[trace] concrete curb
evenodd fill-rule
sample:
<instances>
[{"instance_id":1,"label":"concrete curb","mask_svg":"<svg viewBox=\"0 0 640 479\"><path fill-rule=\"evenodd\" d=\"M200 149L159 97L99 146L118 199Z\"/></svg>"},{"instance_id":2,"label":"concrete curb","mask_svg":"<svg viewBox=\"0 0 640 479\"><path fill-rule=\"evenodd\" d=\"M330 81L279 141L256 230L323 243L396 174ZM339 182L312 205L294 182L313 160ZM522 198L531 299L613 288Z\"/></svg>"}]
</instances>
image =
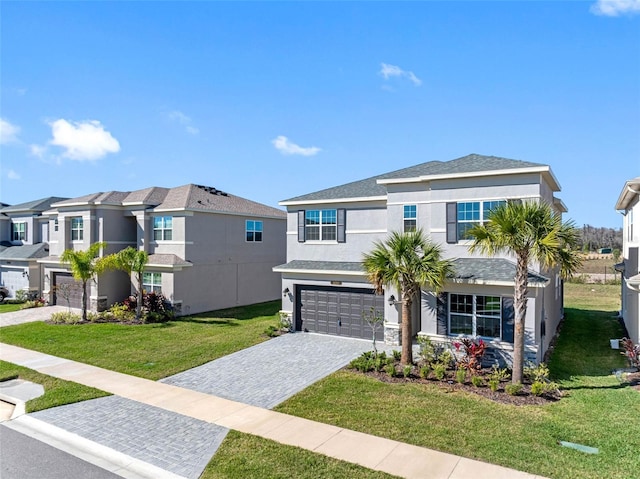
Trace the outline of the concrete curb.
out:
<instances>
[{"instance_id":1,"label":"concrete curb","mask_svg":"<svg viewBox=\"0 0 640 479\"><path fill-rule=\"evenodd\" d=\"M26 435L81 459L89 463L127 479L185 479L184 477L165 470L84 438L80 436L27 415L23 415L17 418L3 423L4 426Z\"/></svg>"}]
</instances>

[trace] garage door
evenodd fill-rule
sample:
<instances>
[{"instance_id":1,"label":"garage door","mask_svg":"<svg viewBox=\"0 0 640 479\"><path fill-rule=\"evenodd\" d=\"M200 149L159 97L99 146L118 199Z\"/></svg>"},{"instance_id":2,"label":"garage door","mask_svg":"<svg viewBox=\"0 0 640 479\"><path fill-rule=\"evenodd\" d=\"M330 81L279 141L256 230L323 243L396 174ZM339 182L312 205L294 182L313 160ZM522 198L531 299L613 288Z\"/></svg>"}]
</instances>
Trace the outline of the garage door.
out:
<instances>
[{"instance_id":1,"label":"garage door","mask_svg":"<svg viewBox=\"0 0 640 479\"><path fill-rule=\"evenodd\" d=\"M67 273L55 273L53 277L54 287L54 304L71 307L72 308L82 308L82 283L75 280L71 274Z\"/></svg>"},{"instance_id":2,"label":"garage door","mask_svg":"<svg viewBox=\"0 0 640 479\"><path fill-rule=\"evenodd\" d=\"M372 335L372 329L363 317L363 314L371 314L371 307L380 315L384 315L384 297L380 295L375 295L373 289L339 288L299 285L296 289L298 293L297 300L296 329L299 330L326 334L371 339ZM376 331L376 339L382 340L384 335L382 324Z\"/></svg>"},{"instance_id":3,"label":"garage door","mask_svg":"<svg viewBox=\"0 0 640 479\"><path fill-rule=\"evenodd\" d=\"M8 288L11 297L15 297L16 292L20 290L29 290L29 280L27 276L23 275L24 269L2 267L0 270L0 280L2 285Z\"/></svg>"}]
</instances>

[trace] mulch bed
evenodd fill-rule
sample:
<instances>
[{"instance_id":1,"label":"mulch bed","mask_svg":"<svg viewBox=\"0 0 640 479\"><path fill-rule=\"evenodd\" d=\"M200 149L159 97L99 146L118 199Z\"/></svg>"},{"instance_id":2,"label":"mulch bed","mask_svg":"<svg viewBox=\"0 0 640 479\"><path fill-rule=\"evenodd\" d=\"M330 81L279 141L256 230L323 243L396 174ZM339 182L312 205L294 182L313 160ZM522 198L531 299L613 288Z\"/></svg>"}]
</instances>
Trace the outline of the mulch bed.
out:
<instances>
[{"instance_id":1,"label":"mulch bed","mask_svg":"<svg viewBox=\"0 0 640 479\"><path fill-rule=\"evenodd\" d=\"M638 372L632 373L628 373L625 378L627 382L629 382L630 386L637 391L640 392L640 371Z\"/></svg>"},{"instance_id":2,"label":"mulch bed","mask_svg":"<svg viewBox=\"0 0 640 479\"><path fill-rule=\"evenodd\" d=\"M447 393L460 392L465 392L479 395L495 402L517 406L538 405L543 405L558 401L562 397L562 393L555 395L534 396L530 392L530 385L524 384L521 392L517 395L513 396L506 393L504 387L508 382L502 383L500 388L494 393L488 386L475 387L471 383L459 384L455 380L451 379L441 381L434 379L423 379L419 377L411 376L407 378L401 377L392 377L384 372L379 372L371 371L364 374L386 383L413 383L437 385L443 391ZM355 370L351 369L349 370L355 373Z\"/></svg>"}]
</instances>

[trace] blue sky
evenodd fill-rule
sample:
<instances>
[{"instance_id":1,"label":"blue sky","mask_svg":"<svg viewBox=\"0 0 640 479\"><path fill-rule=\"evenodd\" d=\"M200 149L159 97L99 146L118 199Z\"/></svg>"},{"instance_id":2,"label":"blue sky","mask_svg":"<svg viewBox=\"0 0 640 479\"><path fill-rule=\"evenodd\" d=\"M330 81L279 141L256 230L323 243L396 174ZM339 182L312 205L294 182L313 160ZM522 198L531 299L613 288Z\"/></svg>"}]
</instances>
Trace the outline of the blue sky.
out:
<instances>
[{"instance_id":1,"label":"blue sky","mask_svg":"<svg viewBox=\"0 0 640 479\"><path fill-rule=\"evenodd\" d=\"M191 183L203 184L274 206L280 200L426 161L454 159L472 152L550 164L562 186L561 196L576 224L621 227L621 218L613 208L625 181L640 175L640 0L545 2L282 2L1 2L0 7L1 30L0 75L0 201L15 204L47 196L76 196L99 191L140 189L151 185L171 187Z\"/></svg>"}]
</instances>

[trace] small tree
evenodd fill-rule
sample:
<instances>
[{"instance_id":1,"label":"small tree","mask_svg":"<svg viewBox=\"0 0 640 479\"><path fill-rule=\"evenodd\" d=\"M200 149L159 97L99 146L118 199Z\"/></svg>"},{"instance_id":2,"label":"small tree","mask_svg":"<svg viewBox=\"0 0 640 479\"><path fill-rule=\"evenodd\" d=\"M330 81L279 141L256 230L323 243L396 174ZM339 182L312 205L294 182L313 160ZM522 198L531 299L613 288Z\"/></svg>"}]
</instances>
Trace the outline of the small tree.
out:
<instances>
[{"instance_id":1,"label":"small tree","mask_svg":"<svg viewBox=\"0 0 640 479\"><path fill-rule=\"evenodd\" d=\"M71 309L70 302L71 296L77 288L77 283L62 283L55 286L55 291L56 295L60 295L66 300L69 314L71 314Z\"/></svg>"},{"instance_id":2,"label":"small tree","mask_svg":"<svg viewBox=\"0 0 640 479\"><path fill-rule=\"evenodd\" d=\"M397 288L402 301L402 342L401 361L403 365L413 364L412 349L412 342L411 307L422 286L428 286L437 292L443 287L446 277L453 271L450 261L442 259L442 251L439 245L435 244L425 237L421 229L413 232L392 232L389 238L384 242L376 242L372 251L364 255L364 268L377 293L382 293L384 286L393 286Z\"/></svg>"},{"instance_id":3,"label":"small tree","mask_svg":"<svg viewBox=\"0 0 640 479\"><path fill-rule=\"evenodd\" d=\"M374 352L374 356L377 357L376 334L380 326L382 326L384 321L384 316L372 306L368 313L363 311L362 316L364 321L371 327L372 331L372 339Z\"/></svg>"},{"instance_id":4,"label":"small tree","mask_svg":"<svg viewBox=\"0 0 640 479\"><path fill-rule=\"evenodd\" d=\"M136 249L132 247L128 247L111 256L107 260L112 267L126 272L131 277L134 273L137 293L136 310L136 320L140 320L141 316L143 297L143 276L145 268L148 262L148 254L144 251Z\"/></svg>"},{"instance_id":5,"label":"small tree","mask_svg":"<svg viewBox=\"0 0 640 479\"><path fill-rule=\"evenodd\" d=\"M98 257L100 250L106 247L106 243L102 242L97 242L90 245L88 249L83 251L78 251L71 249L66 249L60 257L61 261L70 265L71 273L75 279L82 282L82 320L86 322L87 316L87 307L86 303L87 291L87 283L109 268L109 262L103 258Z\"/></svg>"}]
</instances>

